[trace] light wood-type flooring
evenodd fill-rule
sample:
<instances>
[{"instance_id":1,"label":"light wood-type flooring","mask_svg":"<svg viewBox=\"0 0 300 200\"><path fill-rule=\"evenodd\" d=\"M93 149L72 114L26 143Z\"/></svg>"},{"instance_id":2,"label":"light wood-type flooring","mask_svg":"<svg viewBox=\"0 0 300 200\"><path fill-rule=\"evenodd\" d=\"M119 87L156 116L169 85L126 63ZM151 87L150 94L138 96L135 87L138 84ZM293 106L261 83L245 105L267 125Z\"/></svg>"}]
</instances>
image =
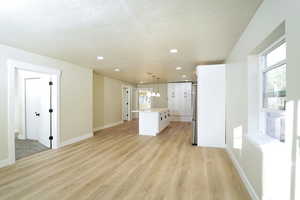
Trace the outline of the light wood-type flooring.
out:
<instances>
[{"instance_id":1,"label":"light wood-type flooring","mask_svg":"<svg viewBox=\"0 0 300 200\"><path fill-rule=\"evenodd\" d=\"M101 200L177 200L246 200L250 199L238 175L225 150L221 149L195 147L191 145L191 125L188 123L174 122L157 137L138 136L137 121L133 121L111 128L100 131L94 137L81 142L58 149L39 153L17 161L15 165L0 169L0 200L9 199L13 200L26 199L42 200L46 199L59 200L96 199Z\"/></svg>"}]
</instances>

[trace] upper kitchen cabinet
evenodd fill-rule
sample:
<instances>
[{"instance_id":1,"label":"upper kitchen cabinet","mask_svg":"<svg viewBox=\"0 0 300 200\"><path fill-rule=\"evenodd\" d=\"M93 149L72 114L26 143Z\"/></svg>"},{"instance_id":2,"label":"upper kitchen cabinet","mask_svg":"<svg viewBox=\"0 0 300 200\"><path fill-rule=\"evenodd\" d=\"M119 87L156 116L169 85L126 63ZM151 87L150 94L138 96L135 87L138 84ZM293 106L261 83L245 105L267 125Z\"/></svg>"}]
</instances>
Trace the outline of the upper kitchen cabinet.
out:
<instances>
[{"instance_id":1,"label":"upper kitchen cabinet","mask_svg":"<svg viewBox=\"0 0 300 200\"><path fill-rule=\"evenodd\" d=\"M170 112L172 121L191 121L192 119L192 105L191 100L192 102L192 96L191 92L192 88L192 83L190 82L186 82L188 83L168 83L168 105Z\"/></svg>"}]
</instances>

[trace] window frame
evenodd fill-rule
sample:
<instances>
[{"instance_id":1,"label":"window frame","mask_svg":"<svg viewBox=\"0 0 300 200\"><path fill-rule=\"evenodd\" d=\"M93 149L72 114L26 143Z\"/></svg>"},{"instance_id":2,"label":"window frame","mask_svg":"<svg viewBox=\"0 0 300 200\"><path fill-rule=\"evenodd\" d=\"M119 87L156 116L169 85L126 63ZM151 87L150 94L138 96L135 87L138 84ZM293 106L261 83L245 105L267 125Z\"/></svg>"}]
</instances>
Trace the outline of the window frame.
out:
<instances>
[{"instance_id":1,"label":"window frame","mask_svg":"<svg viewBox=\"0 0 300 200\"><path fill-rule=\"evenodd\" d=\"M271 113L285 114L286 112L286 108L285 110L266 108L264 106L264 91L266 86L265 81L264 74L270 71L280 67L284 65L287 67L287 57L283 60L275 64L268 67L267 66L266 59L267 55L277 48L281 46L282 44L286 43L286 36L284 35L273 43L267 48L258 55L259 57L259 71L258 69L259 75L259 112L259 131L264 135L269 136L266 132L266 125L265 121L266 119L266 115L268 112ZM273 139L276 140L278 139Z\"/></svg>"},{"instance_id":2,"label":"window frame","mask_svg":"<svg viewBox=\"0 0 300 200\"><path fill-rule=\"evenodd\" d=\"M265 81L264 74L275 69L282 67L283 65L287 65L287 58L275 64L268 67L267 68L266 61L266 56L274 50L279 47L283 44L287 42L286 41L285 37L283 37L281 38L275 42L268 48L259 55L260 62L259 62L260 90L260 110L263 112L268 112L283 113L286 111L284 110L283 110L267 108L264 107L264 99Z\"/></svg>"}]
</instances>

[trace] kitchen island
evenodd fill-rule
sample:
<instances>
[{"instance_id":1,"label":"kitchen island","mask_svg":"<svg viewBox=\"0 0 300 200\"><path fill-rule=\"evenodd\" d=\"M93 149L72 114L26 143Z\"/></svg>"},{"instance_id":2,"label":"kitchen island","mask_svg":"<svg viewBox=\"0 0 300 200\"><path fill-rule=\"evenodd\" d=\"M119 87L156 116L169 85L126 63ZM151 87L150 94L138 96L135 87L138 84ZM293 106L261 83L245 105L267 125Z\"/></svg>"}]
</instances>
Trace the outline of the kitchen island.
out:
<instances>
[{"instance_id":1,"label":"kitchen island","mask_svg":"<svg viewBox=\"0 0 300 200\"><path fill-rule=\"evenodd\" d=\"M134 111L132 112L138 112L139 114L139 135L155 136L157 135L166 128L169 124L169 116L170 118L169 110L166 108L152 108L154 109L149 109Z\"/></svg>"}]
</instances>

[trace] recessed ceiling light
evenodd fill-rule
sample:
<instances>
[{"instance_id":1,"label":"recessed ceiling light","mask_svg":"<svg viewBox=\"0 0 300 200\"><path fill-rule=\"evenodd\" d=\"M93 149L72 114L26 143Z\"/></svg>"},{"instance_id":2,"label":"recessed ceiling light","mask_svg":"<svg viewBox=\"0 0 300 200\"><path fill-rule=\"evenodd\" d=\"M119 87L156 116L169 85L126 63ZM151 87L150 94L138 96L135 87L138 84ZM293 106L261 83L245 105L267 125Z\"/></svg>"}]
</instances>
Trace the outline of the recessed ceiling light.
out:
<instances>
[{"instance_id":1,"label":"recessed ceiling light","mask_svg":"<svg viewBox=\"0 0 300 200\"><path fill-rule=\"evenodd\" d=\"M143 84L145 82L141 81L140 80L140 84Z\"/></svg>"},{"instance_id":2,"label":"recessed ceiling light","mask_svg":"<svg viewBox=\"0 0 300 200\"><path fill-rule=\"evenodd\" d=\"M178 53L178 49L172 49L171 48L170 53Z\"/></svg>"},{"instance_id":3,"label":"recessed ceiling light","mask_svg":"<svg viewBox=\"0 0 300 200\"><path fill-rule=\"evenodd\" d=\"M120 72L120 70L121 69L117 68L113 70L116 72Z\"/></svg>"},{"instance_id":4,"label":"recessed ceiling light","mask_svg":"<svg viewBox=\"0 0 300 200\"><path fill-rule=\"evenodd\" d=\"M186 78L187 76L186 75L182 75L182 78Z\"/></svg>"},{"instance_id":5,"label":"recessed ceiling light","mask_svg":"<svg viewBox=\"0 0 300 200\"><path fill-rule=\"evenodd\" d=\"M97 56L97 60L103 60L105 58L102 56Z\"/></svg>"},{"instance_id":6,"label":"recessed ceiling light","mask_svg":"<svg viewBox=\"0 0 300 200\"><path fill-rule=\"evenodd\" d=\"M181 70L183 68L180 67L176 67L176 70Z\"/></svg>"}]
</instances>

